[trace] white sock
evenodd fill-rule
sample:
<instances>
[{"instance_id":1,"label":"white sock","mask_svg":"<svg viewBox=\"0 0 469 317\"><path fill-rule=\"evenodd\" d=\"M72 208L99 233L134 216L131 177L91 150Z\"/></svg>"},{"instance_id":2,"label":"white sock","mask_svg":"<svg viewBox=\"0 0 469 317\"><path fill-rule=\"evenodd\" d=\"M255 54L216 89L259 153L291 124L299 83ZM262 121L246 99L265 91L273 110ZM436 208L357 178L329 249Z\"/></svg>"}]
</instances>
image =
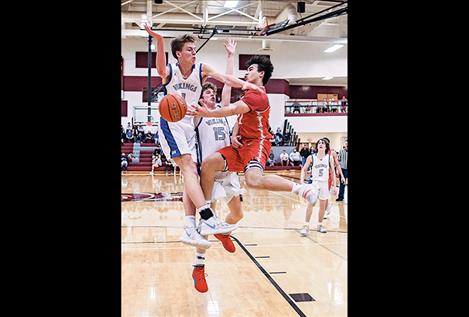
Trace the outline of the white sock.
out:
<instances>
[{"instance_id":1,"label":"white sock","mask_svg":"<svg viewBox=\"0 0 469 317\"><path fill-rule=\"evenodd\" d=\"M206 202L206 204L198 208L196 208L196 212L198 212L198 213L203 210L207 208L210 208L210 202Z\"/></svg>"},{"instance_id":2,"label":"white sock","mask_svg":"<svg viewBox=\"0 0 469 317\"><path fill-rule=\"evenodd\" d=\"M301 184L294 183L292 188L291 192L299 194L298 193L299 191L302 186Z\"/></svg>"},{"instance_id":3,"label":"white sock","mask_svg":"<svg viewBox=\"0 0 469 317\"><path fill-rule=\"evenodd\" d=\"M321 222L318 222L318 227L321 226L323 226L322 220Z\"/></svg>"},{"instance_id":4,"label":"white sock","mask_svg":"<svg viewBox=\"0 0 469 317\"><path fill-rule=\"evenodd\" d=\"M305 226L309 227L309 222L305 222L304 225Z\"/></svg>"},{"instance_id":5,"label":"white sock","mask_svg":"<svg viewBox=\"0 0 469 317\"><path fill-rule=\"evenodd\" d=\"M196 227L195 220L195 216L185 216L184 219L184 223L185 227L195 228Z\"/></svg>"},{"instance_id":6,"label":"white sock","mask_svg":"<svg viewBox=\"0 0 469 317\"><path fill-rule=\"evenodd\" d=\"M205 253L198 253L197 251L196 256L196 260L195 265L198 266L205 265Z\"/></svg>"}]
</instances>

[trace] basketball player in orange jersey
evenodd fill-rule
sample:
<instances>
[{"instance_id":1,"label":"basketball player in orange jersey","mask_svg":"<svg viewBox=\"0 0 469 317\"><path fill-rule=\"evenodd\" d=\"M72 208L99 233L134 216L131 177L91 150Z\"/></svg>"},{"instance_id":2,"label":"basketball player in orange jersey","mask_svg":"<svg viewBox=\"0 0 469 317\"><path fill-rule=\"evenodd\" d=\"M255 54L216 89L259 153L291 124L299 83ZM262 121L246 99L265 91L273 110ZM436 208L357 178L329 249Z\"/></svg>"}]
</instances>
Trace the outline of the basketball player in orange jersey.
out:
<instances>
[{"instance_id":1,"label":"basketball player in orange jersey","mask_svg":"<svg viewBox=\"0 0 469 317\"><path fill-rule=\"evenodd\" d=\"M317 232L326 233L327 231L322 223L325 211L326 204L329 197L329 189L328 180L330 177L330 170L335 170L334 161L328 153L329 151L329 144L324 139L320 139L316 145L316 153L311 154L307 159L304 166L302 167L300 179L300 183L303 183L305 178L306 173L310 165L312 165L312 185L319 190L319 211ZM305 218L305 223L303 227L300 231L300 234L304 236L308 235L309 231L309 224L312 213L312 209L315 203L311 203L307 206ZM335 184L336 179L335 176L335 171L332 174L332 183ZM334 185L333 189L333 195L337 194L337 189Z\"/></svg>"},{"instance_id":2,"label":"basketball player in orange jersey","mask_svg":"<svg viewBox=\"0 0 469 317\"><path fill-rule=\"evenodd\" d=\"M183 204L185 211L185 226L180 240L185 243L202 248L210 248L210 242L201 237L210 234L223 234L231 232L237 228L237 224L227 224L218 219L210 206L210 201L205 199L200 185L196 166L195 135L193 117L188 112L183 119L177 122L168 122L164 118L160 118L159 132L162 148L166 157L172 159L180 167L184 180ZM151 30L149 26L145 24L145 30L155 39L156 55L156 67L167 93L178 93L185 99L187 104L194 104L198 102L202 89L202 82L210 76L227 83L232 87L242 87L256 89L257 86L244 82L233 76L218 75L210 66L200 63L196 64L195 38L188 34L175 38L171 43L171 53L177 59L179 63L166 65L166 58L164 52L164 40L162 36ZM194 208L201 216L198 229L195 224Z\"/></svg>"},{"instance_id":3,"label":"basketball player in orange jersey","mask_svg":"<svg viewBox=\"0 0 469 317\"><path fill-rule=\"evenodd\" d=\"M298 184L276 175L264 175L264 168L271 149L269 126L270 105L264 86L272 76L273 66L269 58L257 55L251 58L246 64L248 68L245 77L246 81L243 89L245 93L240 100L229 106L212 110L205 106L194 105L189 107L189 113L205 117L223 117L233 115L238 115L237 123L238 135L240 139L241 146L232 145L221 149L204 160L201 169L201 184L206 200L210 200L216 174L221 171L244 172L246 184L249 188L277 191L293 192L300 195L312 204L316 202L318 193L312 185L306 184ZM252 89L245 84L250 83L256 85L259 89ZM228 81L224 84L232 85Z\"/></svg>"}]
</instances>

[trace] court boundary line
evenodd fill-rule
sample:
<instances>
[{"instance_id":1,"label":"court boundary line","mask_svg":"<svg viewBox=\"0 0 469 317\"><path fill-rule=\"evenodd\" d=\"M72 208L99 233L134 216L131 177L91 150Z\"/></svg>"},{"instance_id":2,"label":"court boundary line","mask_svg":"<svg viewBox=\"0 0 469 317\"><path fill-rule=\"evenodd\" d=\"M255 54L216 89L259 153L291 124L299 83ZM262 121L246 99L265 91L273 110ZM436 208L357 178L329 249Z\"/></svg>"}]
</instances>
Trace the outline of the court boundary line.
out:
<instances>
[{"instance_id":1,"label":"court boundary line","mask_svg":"<svg viewBox=\"0 0 469 317\"><path fill-rule=\"evenodd\" d=\"M344 258L343 256L336 252L328 248L324 245L316 241L308 235L308 236L304 237L314 242L322 247L326 249L332 253L338 256L344 260L345 261L347 261L347 258ZM300 230L298 230L298 233L300 233Z\"/></svg>"},{"instance_id":2,"label":"court boundary line","mask_svg":"<svg viewBox=\"0 0 469 317\"><path fill-rule=\"evenodd\" d=\"M296 304L292 298L287 294L271 276L244 246L236 237L232 236L231 236L234 240L243 250L259 269L266 277L276 289L284 298L290 305L298 314L299 316L303 317L307 317L303 312Z\"/></svg>"},{"instance_id":3,"label":"court boundary line","mask_svg":"<svg viewBox=\"0 0 469 317\"><path fill-rule=\"evenodd\" d=\"M247 226L239 226L239 228L248 229L266 229L283 230L287 230L298 231L299 229L295 227L267 227ZM185 228L182 226L173 226L167 225L169 226L157 225L148 225L128 226L122 226L121 224L121 228L130 228L128 227L137 228ZM347 234L348 232L349 231L333 230L328 230L328 232L343 233Z\"/></svg>"}]
</instances>

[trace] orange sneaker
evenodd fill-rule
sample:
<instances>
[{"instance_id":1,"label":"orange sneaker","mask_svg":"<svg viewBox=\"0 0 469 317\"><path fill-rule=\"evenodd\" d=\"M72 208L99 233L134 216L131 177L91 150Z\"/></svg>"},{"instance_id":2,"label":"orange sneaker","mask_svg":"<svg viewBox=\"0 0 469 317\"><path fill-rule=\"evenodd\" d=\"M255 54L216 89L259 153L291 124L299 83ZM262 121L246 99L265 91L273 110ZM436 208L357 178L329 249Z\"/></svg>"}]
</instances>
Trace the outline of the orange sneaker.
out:
<instances>
[{"instance_id":1,"label":"orange sneaker","mask_svg":"<svg viewBox=\"0 0 469 317\"><path fill-rule=\"evenodd\" d=\"M228 252L233 253L234 253L236 249L234 244L231 239L230 235L218 234L213 235L219 240L222 242L223 246Z\"/></svg>"},{"instance_id":2,"label":"orange sneaker","mask_svg":"<svg viewBox=\"0 0 469 317\"><path fill-rule=\"evenodd\" d=\"M204 293L208 291L208 287L205 278L204 266L200 266L194 266L193 272L192 275L194 282L194 286L199 292Z\"/></svg>"}]
</instances>

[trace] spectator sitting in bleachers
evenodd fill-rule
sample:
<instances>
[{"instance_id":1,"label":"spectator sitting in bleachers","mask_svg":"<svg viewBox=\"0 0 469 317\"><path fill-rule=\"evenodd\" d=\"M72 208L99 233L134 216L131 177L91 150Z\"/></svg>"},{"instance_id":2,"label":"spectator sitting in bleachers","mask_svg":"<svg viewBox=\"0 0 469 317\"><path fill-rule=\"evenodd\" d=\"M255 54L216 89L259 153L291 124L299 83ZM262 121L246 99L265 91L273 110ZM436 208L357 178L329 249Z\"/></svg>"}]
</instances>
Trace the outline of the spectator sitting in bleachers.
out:
<instances>
[{"instance_id":1,"label":"spectator sitting in bleachers","mask_svg":"<svg viewBox=\"0 0 469 317\"><path fill-rule=\"evenodd\" d=\"M142 142L142 136L144 135L142 131L140 131L140 126L134 126L133 132L134 136L134 143L138 143Z\"/></svg>"},{"instance_id":2,"label":"spectator sitting in bleachers","mask_svg":"<svg viewBox=\"0 0 469 317\"><path fill-rule=\"evenodd\" d=\"M147 131L147 133L145 135L144 143L153 143L153 136L151 132L149 131Z\"/></svg>"},{"instance_id":3,"label":"spectator sitting in bleachers","mask_svg":"<svg viewBox=\"0 0 469 317\"><path fill-rule=\"evenodd\" d=\"M125 141L128 142L133 143L134 137L132 129L128 129L126 132L126 136Z\"/></svg>"},{"instance_id":4,"label":"spectator sitting in bleachers","mask_svg":"<svg viewBox=\"0 0 469 317\"><path fill-rule=\"evenodd\" d=\"M150 175L154 175L154 170L155 166L157 168L162 166L162 161L159 154L155 154L157 155L152 155L152 171L151 169Z\"/></svg>"},{"instance_id":5,"label":"spectator sitting in bleachers","mask_svg":"<svg viewBox=\"0 0 469 317\"><path fill-rule=\"evenodd\" d=\"M290 145L291 139L291 133L287 131L284 135L283 138L283 145Z\"/></svg>"},{"instance_id":6,"label":"spectator sitting in bleachers","mask_svg":"<svg viewBox=\"0 0 469 317\"><path fill-rule=\"evenodd\" d=\"M128 163L128 158L125 153L122 153L121 156L121 171L127 171L128 166L129 162Z\"/></svg>"},{"instance_id":7,"label":"spectator sitting in bleachers","mask_svg":"<svg viewBox=\"0 0 469 317\"><path fill-rule=\"evenodd\" d=\"M297 113L299 114L300 112L300 108L301 104L299 104L299 103L295 101L293 104L293 113Z\"/></svg>"},{"instance_id":8,"label":"spectator sitting in bleachers","mask_svg":"<svg viewBox=\"0 0 469 317\"><path fill-rule=\"evenodd\" d=\"M289 157L286 151L284 149L280 155L280 161L282 166L288 166L289 164Z\"/></svg>"},{"instance_id":9,"label":"spectator sitting in bleachers","mask_svg":"<svg viewBox=\"0 0 469 317\"><path fill-rule=\"evenodd\" d=\"M129 121L126 128L126 132L130 130L131 132L133 129L130 122Z\"/></svg>"},{"instance_id":10,"label":"spectator sitting in bleachers","mask_svg":"<svg viewBox=\"0 0 469 317\"><path fill-rule=\"evenodd\" d=\"M291 163L292 166L301 166L301 156L299 152L295 149L290 154L289 156Z\"/></svg>"},{"instance_id":11,"label":"spectator sitting in bleachers","mask_svg":"<svg viewBox=\"0 0 469 317\"><path fill-rule=\"evenodd\" d=\"M269 126L269 132L271 136L271 139L270 140L271 146L275 146L276 145L275 142L275 135L271 129L270 128Z\"/></svg>"},{"instance_id":12,"label":"spectator sitting in bleachers","mask_svg":"<svg viewBox=\"0 0 469 317\"><path fill-rule=\"evenodd\" d=\"M346 112L347 100L348 99L344 96L342 96L341 103L341 112L344 112L342 113Z\"/></svg>"},{"instance_id":13,"label":"spectator sitting in bleachers","mask_svg":"<svg viewBox=\"0 0 469 317\"><path fill-rule=\"evenodd\" d=\"M268 159L267 160L267 166L274 166L275 160L274 154L271 152Z\"/></svg>"},{"instance_id":14,"label":"spectator sitting in bleachers","mask_svg":"<svg viewBox=\"0 0 469 317\"><path fill-rule=\"evenodd\" d=\"M131 152L132 153L130 153L127 155L128 161L134 162L138 162L138 160L136 156Z\"/></svg>"},{"instance_id":15,"label":"spectator sitting in bleachers","mask_svg":"<svg viewBox=\"0 0 469 317\"><path fill-rule=\"evenodd\" d=\"M308 148L307 144L303 144L303 147L300 152L300 156L302 157L302 167L305 163L307 158L311 153L310 149Z\"/></svg>"},{"instance_id":16,"label":"spectator sitting in bleachers","mask_svg":"<svg viewBox=\"0 0 469 317\"><path fill-rule=\"evenodd\" d=\"M171 175L173 170L174 170L174 174L176 174L175 166L176 166L173 160L171 159L167 159L165 163L165 167L166 167L165 171L165 175Z\"/></svg>"},{"instance_id":17,"label":"spectator sitting in bleachers","mask_svg":"<svg viewBox=\"0 0 469 317\"><path fill-rule=\"evenodd\" d=\"M144 127L142 125L138 125L137 128L137 133L138 141L136 142L143 142L144 138L145 140L145 136Z\"/></svg>"},{"instance_id":18,"label":"spectator sitting in bleachers","mask_svg":"<svg viewBox=\"0 0 469 317\"><path fill-rule=\"evenodd\" d=\"M281 128L277 128L277 130L275 136L275 144L276 146L283 145L284 141L284 140L283 136L281 132Z\"/></svg>"},{"instance_id":19,"label":"spectator sitting in bleachers","mask_svg":"<svg viewBox=\"0 0 469 317\"><path fill-rule=\"evenodd\" d=\"M157 142L155 146L154 155L159 154L157 155L162 155L162 150L161 146L159 142Z\"/></svg>"}]
</instances>

